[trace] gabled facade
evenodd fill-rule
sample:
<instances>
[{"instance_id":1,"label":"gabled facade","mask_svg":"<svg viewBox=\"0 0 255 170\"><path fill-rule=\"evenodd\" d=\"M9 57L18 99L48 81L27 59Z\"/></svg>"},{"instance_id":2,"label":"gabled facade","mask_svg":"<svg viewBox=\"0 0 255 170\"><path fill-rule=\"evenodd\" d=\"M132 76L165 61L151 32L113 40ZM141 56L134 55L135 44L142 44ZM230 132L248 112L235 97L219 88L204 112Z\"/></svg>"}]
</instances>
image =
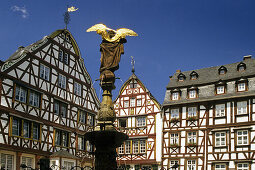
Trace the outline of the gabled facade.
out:
<instances>
[{"instance_id":1,"label":"gabled facade","mask_svg":"<svg viewBox=\"0 0 255 170\"><path fill-rule=\"evenodd\" d=\"M254 111L255 107L255 60L249 56L245 56L243 61L241 62L191 71L182 72L178 71L170 78L162 108L163 112L162 159L162 169L169 169L176 164L180 165L179 170L251 170L255 169L255 115ZM179 75L188 77L182 80Z\"/></svg>"},{"instance_id":2,"label":"gabled facade","mask_svg":"<svg viewBox=\"0 0 255 170\"><path fill-rule=\"evenodd\" d=\"M160 164L161 154L161 136L162 128L160 110L160 105L134 73L133 73L127 81L123 84L121 88L118 96L115 101L115 110L117 119L115 123L119 130L125 133L129 136L129 140L125 141L123 145L119 147L117 153L118 153L117 162L120 168L135 169L158 169Z\"/></svg>"},{"instance_id":3,"label":"gabled facade","mask_svg":"<svg viewBox=\"0 0 255 170\"><path fill-rule=\"evenodd\" d=\"M95 119L99 105L99 101L92 86L91 79L86 69L78 47L71 33L67 29L57 31L37 42L26 47L21 47L6 61L1 63L0 92L0 149L1 167L10 170L20 170L20 164L25 164L33 168L38 168L37 162L41 163L41 168L46 168L49 164L49 160L52 169L57 169L62 166L69 170L73 165L92 166L93 160L92 152L93 148L83 137L84 133L92 129L95 123Z\"/></svg>"}]
</instances>

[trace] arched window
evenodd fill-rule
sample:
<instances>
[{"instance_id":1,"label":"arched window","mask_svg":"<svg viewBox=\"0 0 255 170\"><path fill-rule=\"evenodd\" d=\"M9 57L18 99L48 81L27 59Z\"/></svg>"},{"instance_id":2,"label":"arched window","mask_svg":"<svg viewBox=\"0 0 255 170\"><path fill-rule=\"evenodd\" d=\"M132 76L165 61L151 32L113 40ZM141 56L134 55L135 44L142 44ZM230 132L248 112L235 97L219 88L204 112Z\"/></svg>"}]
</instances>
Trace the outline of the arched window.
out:
<instances>
[{"instance_id":1,"label":"arched window","mask_svg":"<svg viewBox=\"0 0 255 170\"><path fill-rule=\"evenodd\" d=\"M197 79L198 78L198 74L194 71L192 71L190 75L190 79L193 80Z\"/></svg>"},{"instance_id":2,"label":"arched window","mask_svg":"<svg viewBox=\"0 0 255 170\"><path fill-rule=\"evenodd\" d=\"M186 78L187 77L183 74L181 72L178 76L178 81L184 81Z\"/></svg>"},{"instance_id":3,"label":"arched window","mask_svg":"<svg viewBox=\"0 0 255 170\"><path fill-rule=\"evenodd\" d=\"M227 73L227 68L223 66L221 66L218 70L219 75L223 75Z\"/></svg>"},{"instance_id":4,"label":"arched window","mask_svg":"<svg viewBox=\"0 0 255 170\"><path fill-rule=\"evenodd\" d=\"M241 62L241 64L240 62L237 66L237 71L242 71L246 70L246 64L245 64Z\"/></svg>"}]
</instances>

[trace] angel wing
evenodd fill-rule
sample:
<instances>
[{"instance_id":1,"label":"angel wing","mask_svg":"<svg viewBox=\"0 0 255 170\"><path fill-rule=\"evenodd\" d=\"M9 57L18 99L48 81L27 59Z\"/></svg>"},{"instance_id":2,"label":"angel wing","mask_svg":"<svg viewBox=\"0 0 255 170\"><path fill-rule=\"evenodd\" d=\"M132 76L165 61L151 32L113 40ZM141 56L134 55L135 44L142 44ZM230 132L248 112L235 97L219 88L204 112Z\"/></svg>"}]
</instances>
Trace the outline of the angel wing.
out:
<instances>
[{"instance_id":1,"label":"angel wing","mask_svg":"<svg viewBox=\"0 0 255 170\"><path fill-rule=\"evenodd\" d=\"M100 31L113 30L107 27L105 26L107 25L101 24L97 24L93 26L86 30L88 32L94 31L98 31L98 30Z\"/></svg>"},{"instance_id":2,"label":"angel wing","mask_svg":"<svg viewBox=\"0 0 255 170\"><path fill-rule=\"evenodd\" d=\"M125 28L119 28L121 29L117 29L116 34L115 36L111 38L111 42L118 41L122 38L125 38L127 36L138 36L138 34L133 31L133 30Z\"/></svg>"}]
</instances>

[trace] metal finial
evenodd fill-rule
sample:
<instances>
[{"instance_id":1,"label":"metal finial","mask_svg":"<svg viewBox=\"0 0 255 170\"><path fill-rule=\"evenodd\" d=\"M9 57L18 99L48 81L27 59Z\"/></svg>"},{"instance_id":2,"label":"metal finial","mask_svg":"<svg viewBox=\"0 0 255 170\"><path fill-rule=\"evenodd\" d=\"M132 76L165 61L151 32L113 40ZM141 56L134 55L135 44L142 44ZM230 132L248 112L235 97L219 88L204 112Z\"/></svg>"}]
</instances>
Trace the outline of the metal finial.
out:
<instances>
[{"instance_id":1,"label":"metal finial","mask_svg":"<svg viewBox=\"0 0 255 170\"><path fill-rule=\"evenodd\" d=\"M132 60L131 59L132 70L133 74L135 71L135 66L134 68L135 62L134 58L135 57L131 56Z\"/></svg>"},{"instance_id":2,"label":"metal finial","mask_svg":"<svg viewBox=\"0 0 255 170\"><path fill-rule=\"evenodd\" d=\"M65 29L67 29L67 25L69 24L70 20L70 15L68 11L67 10L64 14L64 22L66 26Z\"/></svg>"}]
</instances>

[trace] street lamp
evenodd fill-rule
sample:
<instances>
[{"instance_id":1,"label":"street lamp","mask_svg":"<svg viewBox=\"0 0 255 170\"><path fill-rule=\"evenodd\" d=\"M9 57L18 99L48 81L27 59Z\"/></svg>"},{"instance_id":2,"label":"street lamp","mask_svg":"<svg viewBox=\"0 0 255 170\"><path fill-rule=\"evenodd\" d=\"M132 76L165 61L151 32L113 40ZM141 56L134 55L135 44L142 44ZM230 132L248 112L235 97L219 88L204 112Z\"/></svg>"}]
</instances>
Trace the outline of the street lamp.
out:
<instances>
[{"instance_id":1,"label":"street lamp","mask_svg":"<svg viewBox=\"0 0 255 170\"><path fill-rule=\"evenodd\" d=\"M171 167L171 168L175 170L180 166L178 163L174 163L176 164Z\"/></svg>"}]
</instances>

